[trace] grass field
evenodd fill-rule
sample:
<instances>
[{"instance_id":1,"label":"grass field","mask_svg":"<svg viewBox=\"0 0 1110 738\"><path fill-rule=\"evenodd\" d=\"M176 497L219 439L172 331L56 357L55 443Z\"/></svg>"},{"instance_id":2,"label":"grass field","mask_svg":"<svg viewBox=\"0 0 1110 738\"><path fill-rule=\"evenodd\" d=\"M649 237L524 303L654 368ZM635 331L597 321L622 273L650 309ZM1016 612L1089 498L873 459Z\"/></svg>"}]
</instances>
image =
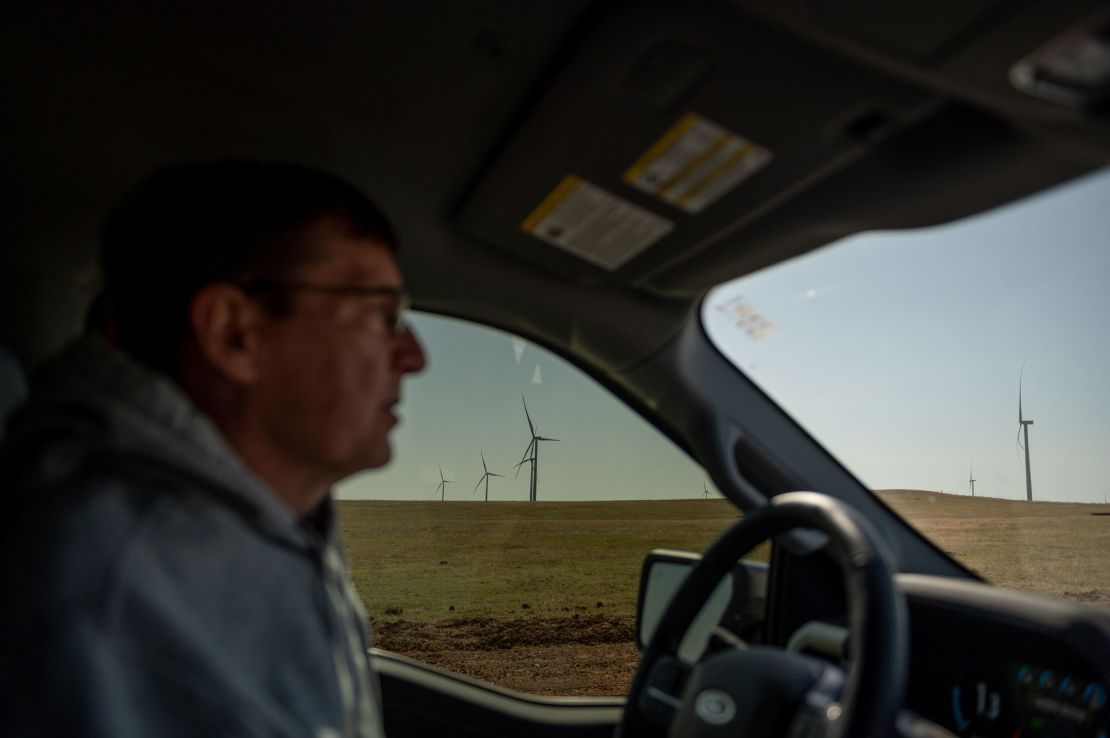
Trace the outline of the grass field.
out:
<instances>
[{"instance_id":1,"label":"grass field","mask_svg":"<svg viewBox=\"0 0 1110 738\"><path fill-rule=\"evenodd\" d=\"M356 584L372 616L419 621L477 617L566 616L581 612L633 615L642 558L649 549L661 547L701 550L737 518L737 511L725 500L553 503L412 502L341 501L341 524ZM882 498L952 556L994 583L1085 601L1110 603L1110 506L1056 503L1031 503L913 491L881 491Z\"/></svg>"},{"instance_id":2,"label":"grass field","mask_svg":"<svg viewBox=\"0 0 1110 738\"><path fill-rule=\"evenodd\" d=\"M1019 501L904 490L885 490L877 492L883 500L951 556L989 581L1002 586L1038 592L1073 600L1110 604L1110 505Z\"/></svg>"},{"instance_id":3,"label":"grass field","mask_svg":"<svg viewBox=\"0 0 1110 738\"><path fill-rule=\"evenodd\" d=\"M634 613L641 563L649 549L663 547L700 551L739 516L736 509L725 500L703 500L628 502L530 503L340 501L340 522L355 582L372 616L427 621L458 617L518 617L524 615L564 615L588 611L627 615Z\"/></svg>"}]
</instances>

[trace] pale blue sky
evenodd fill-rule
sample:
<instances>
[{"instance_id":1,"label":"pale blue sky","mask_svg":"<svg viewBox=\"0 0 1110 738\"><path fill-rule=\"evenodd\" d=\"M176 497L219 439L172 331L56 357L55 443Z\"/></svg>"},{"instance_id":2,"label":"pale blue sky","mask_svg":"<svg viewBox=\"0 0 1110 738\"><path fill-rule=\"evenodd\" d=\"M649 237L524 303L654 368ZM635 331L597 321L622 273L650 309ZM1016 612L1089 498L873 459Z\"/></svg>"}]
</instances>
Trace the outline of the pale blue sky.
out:
<instances>
[{"instance_id":1,"label":"pale blue sky","mask_svg":"<svg viewBox=\"0 0 1110 738\"><path fill-rule=\"evenodd\" d=\"M703 313L735 362L872 488L916 488L968 493L969 467L974 463L977 495L1025 499L1024 462L1017 447L1019 371L1025 361L1023 405L1029 428L1034 499L1101 502L1110 496L1110 285L1110 169L1026 201L957 223L913 232L864 234L732 284L709 296ZM771 334L753 341L713 306L740 298L776 328Z\"/></svg>"},{"instance_id":2,"label":"pale blue sky","mask_svg":"<svg viewBox=\"0 0 1110 738\"><path fill-rule=\"evenodd\" d=\"M481 450L490 471L506 476L490 479L490 500L528 500L528 465L514 478L514 467L524 455L530 437L522 403L524 396L538 434L560 440L540 444L538 496L539 500L660 499L702 496L705 474L685 454L586 375L549 352L505 333L447 318L415 314L412 321L430 357L428 370L405 383L400 425L393 434L394 460L387 468L359 475L340 486L340 496L350 498L395 499L431 499L439 480L440 464L445 477L456 481L447 487L447 500L481 500L485 489L473 490L482 475Z\"/></svg>"},{"instance_id":3,"label":"pale blue sky","mask_svg":"<svg viewBox=\"0 0 1110 738\"><path fill-rule=\"evenodd\" d=\"M705 318L733 360L872 488L918 488L967 493L969 467L974 462L977 495L1025 498L1024 465L1016 447L1018 371L1025 360L1024 409L1035 424L1030 428L1034 498L1101 502L1110 495L1110 342L1106 325L1110 316L1110 170L1017 204L954 224L914 232L864 234L725 286L706 301ZM442 469L450 480L446 499L480 500L483 490L471 493L481 474L480 448L491 471L508 475L490 481L490 500L527 500L527 466L515 480L512 472L529 441L520 395L524 395L540 434L562 439L540 447L540 500L701 498L705 474L670 443L577 370L533 344L521 345L503 333L441 318L417 315L413 321L431 357L428 371L406 383L401 425L393 435L395 458L388 468L356 476L339 488L346 498L431 499ZM739 299L774 327L774 331L754 341L714 306Z\"/></svg>"}]
</instances>

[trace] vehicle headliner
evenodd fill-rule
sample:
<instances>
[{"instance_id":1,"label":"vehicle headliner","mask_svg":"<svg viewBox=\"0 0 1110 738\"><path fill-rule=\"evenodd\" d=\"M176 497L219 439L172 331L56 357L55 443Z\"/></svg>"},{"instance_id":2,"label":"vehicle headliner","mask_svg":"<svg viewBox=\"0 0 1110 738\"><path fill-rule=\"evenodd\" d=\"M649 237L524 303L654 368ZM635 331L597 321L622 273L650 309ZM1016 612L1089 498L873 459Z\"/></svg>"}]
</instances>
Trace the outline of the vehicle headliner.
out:
<instances>
[{"instance_id":1,"label":"vehicle headliner","mask_svg":"<svg viewBox=\"0 0 1110 738\"><path fill-rule=\"evenodd\" d=\"M977 212L1097 168L1110 158L1105 118L1019 93L1007 79L1012 64L1095 11L1099 2L891 2L884 0L591 3L485 2L364 3L322 10L309 4L204 3L187 5L33 3L9 10L3 32L6 156L0 340L31 365L79 328L86 303L97 288L95 253L99 221L125 187L166 162L235 157L293 160L332 169L364 187L394 219L402 240L401 262L418 307L503 326L559 350L649 403L674 366L668 353L685 318L707 288L860 230L931 225ZM520 233L520 222L564 174L579 173L635 202L662 209L620 182L620 172L689 109L771 147L775 164L700 217L677 216L673 234L614 272L607 272ZM708 60L709 72L675 92L669 72L643 73L663 49L678 48Z\"/></svg>"}]
</instances>

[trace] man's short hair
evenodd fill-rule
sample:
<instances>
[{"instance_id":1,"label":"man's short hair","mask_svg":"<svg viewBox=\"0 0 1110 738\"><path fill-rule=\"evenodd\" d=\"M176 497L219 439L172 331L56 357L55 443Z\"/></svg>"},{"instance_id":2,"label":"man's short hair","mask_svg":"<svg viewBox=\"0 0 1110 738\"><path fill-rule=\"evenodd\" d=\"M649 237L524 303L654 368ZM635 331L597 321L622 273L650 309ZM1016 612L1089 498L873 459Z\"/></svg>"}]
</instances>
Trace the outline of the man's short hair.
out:
<instances>
[{"instance_id":1,"label":"man's short hair","mask_svg":"<svg viewBox=\"0 0 1110 738\"><path fill-rule=\"evenodd\" d=\"M238 160L177 166L159 170L132 189L110 215L103 231L102 246L105 310L118 346L146 366L177 377L182 349L191 332L187 311L195 294L210 283L242 281L252 277L277 277L313 256L302 236L305 229L327 214L343 218L355 238L373 238L392 250L397 247L393 229L382 212L356 187L333 175L299 165Z\"/></svg>"}]
</instances>

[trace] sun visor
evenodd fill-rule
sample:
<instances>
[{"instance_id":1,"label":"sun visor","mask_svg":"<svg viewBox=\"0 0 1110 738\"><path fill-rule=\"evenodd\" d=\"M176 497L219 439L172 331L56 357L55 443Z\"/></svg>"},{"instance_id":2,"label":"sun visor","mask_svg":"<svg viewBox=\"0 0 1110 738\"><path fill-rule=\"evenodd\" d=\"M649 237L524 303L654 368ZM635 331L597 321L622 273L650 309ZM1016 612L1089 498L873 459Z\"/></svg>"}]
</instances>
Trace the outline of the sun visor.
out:
<instances>
[{"instance_id":1,"label":"sun visor","mask_svg":"<svg viewBox=\"0 0 1110 738\"><path fill-rule=\"evenodd\" d=\"M727 9L638 2L618 6L590 22L486 168L457 211L456 225L466 233L553 271L584 282L609 281L632 283L662 270L839 170L930 102L926 92L875 73L832 54L813 48Z\"/></svg>"}]
</instances>

